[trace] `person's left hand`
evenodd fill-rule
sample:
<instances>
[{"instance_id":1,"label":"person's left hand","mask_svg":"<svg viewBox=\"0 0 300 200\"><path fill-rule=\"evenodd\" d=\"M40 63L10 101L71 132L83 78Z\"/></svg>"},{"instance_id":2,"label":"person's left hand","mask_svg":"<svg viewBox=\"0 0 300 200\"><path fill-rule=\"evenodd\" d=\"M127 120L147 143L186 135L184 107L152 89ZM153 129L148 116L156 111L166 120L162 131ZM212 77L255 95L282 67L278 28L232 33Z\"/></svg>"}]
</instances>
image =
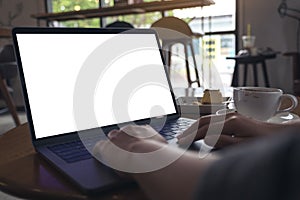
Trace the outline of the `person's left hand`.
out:
<instances>
[{"instance_id":1,"label":"person's left hand","mask_svg":"<svg viewBox=\"0 0 300 200\"><path fill-rule=\"evenodd\" d=\"M102 140L98 142L95 146L93 150L94 156L99 160L109 165L111 164L122 165L126 165L126 162L131 162L129 161L133 159L134 153L145 153L152 152L159 149L167 143L165 139L149 125L138 126L136 125L129 125L124 127L119 130L115 130L111 131L108 135L108 140Z\"/></svg>"},{"instance_id":2,"label":"person's left hand","mask_svg":"<svg viewBox=\"0 0 300 200\"><path fill-rule=\"evenodd\" d=\"M153 152L167 145L167 143L165 139L149 125L138 126L136 125L130 125L123 127L119 130L114 130L108 133L108 140L100 140L94 147L93 151L95 158L112 168L116 170L121 175L125 174L119 172L125 172L126 176L128 172L134 172L135 167L146 162L143 154Z\"/></svg>"},{"instance_id":3,"label":"person's left hand","mask_svg":"<svg viewBox=\"0 0 300 200\"><path fill-rule=\"evenodd\" d=\"M96 150L98 150L105 147L110 141L112 145L113 144L126 151L132 152L134 151L133 146L137 143L145 142L146 141L157 142L166 143L166 140L151 127L152 126L146 125L141 126L135 125L128 125L118 130L113 130L109 132L108 137L109 140L104 141L100 141L95 145L94 149L94 153L100 153Z\"/></svg>"}]
</instances>

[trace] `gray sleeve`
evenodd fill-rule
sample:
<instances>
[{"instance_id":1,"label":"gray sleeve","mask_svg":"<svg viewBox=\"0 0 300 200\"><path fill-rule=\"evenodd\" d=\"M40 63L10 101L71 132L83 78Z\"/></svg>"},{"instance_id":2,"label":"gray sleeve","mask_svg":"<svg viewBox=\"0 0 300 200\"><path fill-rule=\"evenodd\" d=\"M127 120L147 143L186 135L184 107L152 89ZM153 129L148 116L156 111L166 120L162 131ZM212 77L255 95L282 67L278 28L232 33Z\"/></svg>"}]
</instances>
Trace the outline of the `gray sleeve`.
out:
<instances>
[{"instance_id":1,"label":"gray sleeve","mask_svg":"<svg viewBox=\"0 0 300 200\"><path fill-rule=\"evenodd\" d=\"M236 147L227 150L222 158L211 166L201 178L198 190L196 195L196 199L211 200L253 200L300 199L300 130L299 133L288 134L264 139L260 138L256 141Z\"/></svg>"}]
</instances>

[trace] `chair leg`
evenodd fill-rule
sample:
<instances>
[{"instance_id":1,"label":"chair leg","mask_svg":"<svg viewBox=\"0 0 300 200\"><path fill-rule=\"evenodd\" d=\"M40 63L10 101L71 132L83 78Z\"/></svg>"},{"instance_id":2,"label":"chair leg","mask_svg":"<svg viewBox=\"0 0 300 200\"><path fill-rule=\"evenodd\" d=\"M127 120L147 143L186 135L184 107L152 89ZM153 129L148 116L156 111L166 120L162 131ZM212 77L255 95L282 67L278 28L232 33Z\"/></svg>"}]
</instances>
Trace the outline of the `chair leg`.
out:
<instances>
[{"instance_id":1,"label":"chair leg","mask_svg":"<svg viewBox=\"0 0 300 200\"><path fill-rule=\"evenodd\" d=\"M200 86L200 82L199 75L198 71L197 66L195 55L195 51L194 50L192 42L190 45L191 48L191 52L193 60L195 72L196 79L195 81L197 84L199 88Z\"/></svg>"},{"instance_id":2,"label":"chair leg","mask_svg":"<svg viewBox=\"0 0 300 200\"><path fill-rule=\"evenodd\" d=\"M239 84L239 65L237 61L234 62L236 62L235 65L233 74L231 86L233 87L237 87Z\"/></svg>"},{"instance_id":3,"label":"chair leg","mask_svg":"<svg viewBox=\"0 0 300 200\"><path fill-rule=\"evenodd\" d=\"M266 87L270 87L268 76L267 72L266 65L265 61L263 61L262 64L263 73L265 81L265 85Z\"/></svg>"},{"instance_id":4,"label":"chair leg","mask_svg":"<svg viewBox=\"0 0 300 200\"><path fill-rule=\"evenodd\" d=\"M247 79L248 75L247 77L248 68L248 64L245 63L244 66L244 78L243 82L244 80L243 86L246 86L247 84Z\"/></svg>"},{"instance_id":5,"label":"chair leg","mask_svg":"<svg viewBox=\"0 0 300 200\"><path fill-rule=\"evenodd\" d=\"M166 66L168 74L170 77L171 69L171 55L172 57L171 50L172 46L166 44L166 45L163 46L163 50L162 50Z\"/></svg>"},{"instance_id":6,"label":"chair leg","mask_svg":"<svg viewBox=\"0 0 300 200\"><path fill-rule=\"evenodd\" d=\"M172 45L169 45L167 49L168 49L167 56L168 70L169 76L171 76L171 69L172 61L171 60L172 54L171 50L172 52Z\"/></svg>"},{"instance_id":7,"label":"chair leg","mask_svg":"<svg viewBox=\"0 0 300 200\"><path fill-rule=\"evenodd\" d=\"M192 83L191 77L190 75L190 71L188 59L188 52L187 47L185 44L184 46L185 59L186 69L187 75L188 87L191 87Z\"/></svg>"},{"instance_id":8,"label":"chair leg","mask_svg":"<svg viewBox=\"0 0 300 200\"><path fill-rule=\"evenodd\" d=\"M16 125L19 126L21 124L16 111L16 108L13 101L11 96L8 90L7 91L7 86L5 80L3 79L2 78L0 74L0 90L6 103L11 114L13 118Z\"/></svg>"},{"instance_id":9,"label":"chair leg","mask_svg":"<svg viewBox=\"0 0 300 200\"><path fill-rule=\"evenodd\" d=\"M254 83L255 87L258 87L258 78L257 67L256 63L253 63L253 69Z\"/></svg>"}]
</instances>

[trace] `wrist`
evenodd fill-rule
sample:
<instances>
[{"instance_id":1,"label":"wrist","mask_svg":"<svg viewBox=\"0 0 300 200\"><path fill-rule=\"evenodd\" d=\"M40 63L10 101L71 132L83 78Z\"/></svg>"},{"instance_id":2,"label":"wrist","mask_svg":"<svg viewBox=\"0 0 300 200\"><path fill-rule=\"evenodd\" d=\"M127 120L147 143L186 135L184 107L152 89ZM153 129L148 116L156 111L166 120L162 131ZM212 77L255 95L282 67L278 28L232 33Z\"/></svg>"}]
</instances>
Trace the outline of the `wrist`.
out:
<instances>
[{"instance_id":1,"label":"wrist","mask_svg":"<svg viewBox=\"0 0 300 200\"><path fill-rule=\"evenodd\" d=\"M160 142L147 140L141 140L143 141L138 141L131 144L129 148L130 148L130 152L139 153L147 153L155 151L160 149L164 147L166 144Z\"/></svg>"}]
</instances>

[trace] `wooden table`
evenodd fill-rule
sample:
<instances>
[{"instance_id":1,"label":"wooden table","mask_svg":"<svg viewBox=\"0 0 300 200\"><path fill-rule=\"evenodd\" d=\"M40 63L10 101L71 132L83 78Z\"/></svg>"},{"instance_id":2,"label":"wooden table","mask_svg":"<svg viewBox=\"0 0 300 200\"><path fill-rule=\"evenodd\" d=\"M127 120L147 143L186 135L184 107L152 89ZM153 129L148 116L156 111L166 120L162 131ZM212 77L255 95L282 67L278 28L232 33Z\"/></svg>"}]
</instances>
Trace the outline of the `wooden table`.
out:
<instances>
[{"instance_id":1,"label":"wooden table","mask_svg":"<svg viewBox=\"0 0 300 200\"><path fill-rule=\"evenodd\" d=\"M31 141L28 124L26 123L11 130L1 136L0 137L0 190L17 197L35 199L74 199L83 200L87 199L120 200L142 200L147 198L137 185L129 185L123 188L115 189L100 194L96 197L87 196L83 194L57 171L52 167L41 157L35 151ZM203 96L203 88L176 88L175 93L177 97L182 96Z\"/></svg>"},{"instance_id":2,"label":"wooden table","mask_svg":"<svg viewBox=\"0 0 300 200\"><path fill-rule=\"evenodd\" d=\"M42 158L35 152L31 142L28 124L27 123L11 130L1 136L0 137L0 190L12 195L23 198L38 199L52 199L63 200L67 199L84 200L93 200L97 199L110 200L146 200L147 198L137 185L129 185L125 187L111 190L93 197L84 195L58 172L53 168ZM186 94L193 96L201 95L203 88L177 88L175 91L177 97ZM300 106L299 104L293 112L299 115L300 113ZM283 107L289 106L289 102L284 102ZM228 92L231 94L232 88L228 88Z\"/></svg>"},{"instance_id":3,"label":"wooden table","mask_svg":"<svg viewBox=\"0 0 300 200\"><path fill-rule=\"evenodd\" d=\"M267 73L266 62L267 59L272 59L276 58L276 52L273 53L264 55L254 55L256 56L251 55L241 56L228 57L225 59L232 59L236 61L234 69L233 77L231 86L235 87L239 86L239 69L240 65L244 65L244 72L243 85L241 86L246 86L247 84L247 77L248 65L252 65L253 67L254 86L258 86L258 79L257 64L261 64L262 68L265 85L266 87L270 87L268 75Z\"/></svg>"},{"instance_id":4,"label":"wooden table","mask_svg":"<svg viewBox=\"0 0 300 200\"><path fill-rule=\"evenodd\" d=\"M26 123L6 133L0 137L0 190L17 197L35 199L73 199L84 200L82 199L124 200L128 199L133 200L140 200L147 199L143 192L139 189L137 185L129 185L125 187L117 189L113 189L104 193L91 197L84 195L58 172L54 169L42 158L36 153L31 143L31 142L28 124Z\"/></svg>"}]
</instances>

